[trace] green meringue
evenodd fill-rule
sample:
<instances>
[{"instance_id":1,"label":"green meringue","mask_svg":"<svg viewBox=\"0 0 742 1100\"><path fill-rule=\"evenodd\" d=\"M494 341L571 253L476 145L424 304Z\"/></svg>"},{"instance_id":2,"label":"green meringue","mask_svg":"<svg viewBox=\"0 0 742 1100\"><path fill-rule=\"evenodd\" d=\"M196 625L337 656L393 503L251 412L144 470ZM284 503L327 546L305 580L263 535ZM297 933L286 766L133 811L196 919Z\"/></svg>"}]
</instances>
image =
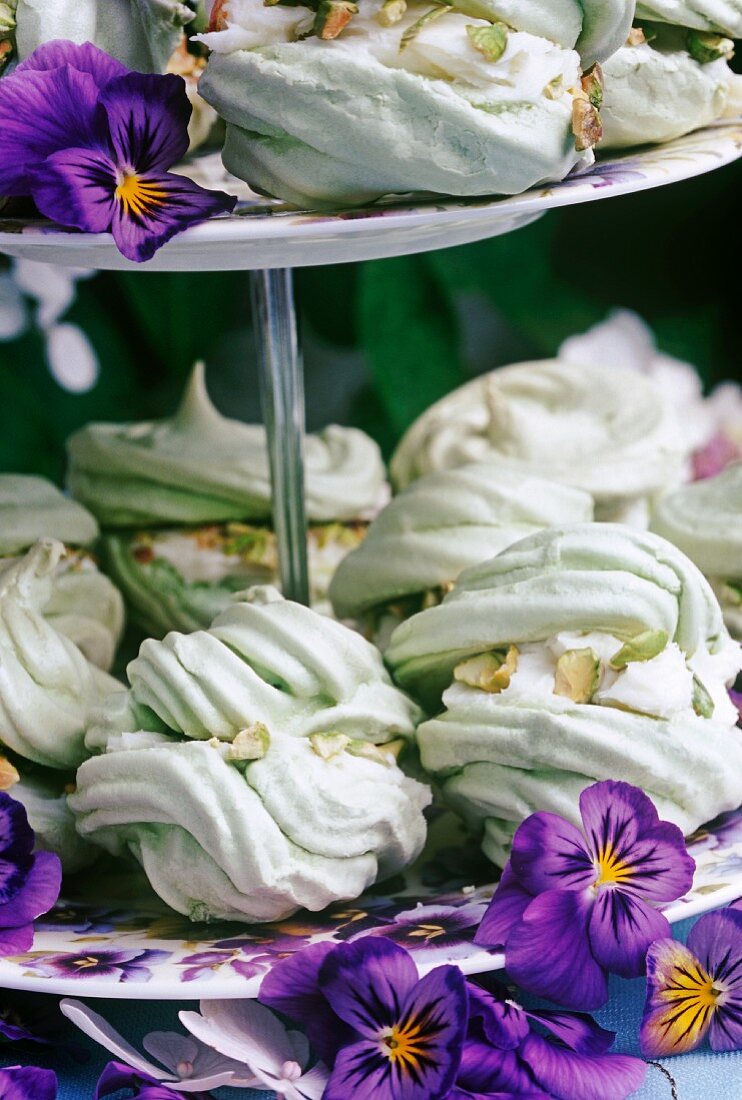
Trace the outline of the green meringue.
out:
<instances>
[{"instance_id":1,"label":"green meringue","mask_svg":"<svg viewBox=\"0 0 742 1100\"><path fill-rule=\"evenodd\" d=\"M653 41L621 47L603 66L605 90L601 116L603 123L602 150L619 149L643 144L666 142L713 122L725 114L738 80L724 58L701 64L688 53L687 34L675 28L660 27Z\"/></svg>"},{"instance_id":2,"label":"green meringue","mask_svg":"<svg viewBox=\"0 0 742 1100\"><path fill-rule=\"evenodd\" d=\"M688 449L671 405L651 380L626 367L578 364L557 360L543 360L504 367L471 381L434 404L407 430L391 462L391 474L396 487L403 487L423 474L490 459L513 471L537 476L588 491L596 502L596 518L603 520L629 519L646 527L649 498L663 489L680 482Z\"/></svg>"},{"instance_id":3,"label":"green meringue","mask_svg":"<svg viewBox=\"0 0 742 1100\"><path fill-rule=\"evenodd\" d=\"M229 919L275 921L303 906L316 911L336 900L355 897L379 877L395 873L417 856L425 839L424 807L430 802L430 789L405 775L396 764L394 738L412 739L419 714L413 703L391 684L376 649L351 630L306 608L283 600L273 588L256 588L243 595L205 631L146 642L128 670L131 691L110 696L89 728L88 747L103 754L91 758L77 772L77 791L69 799L81 834L117 854L131 852L141 863L153 887L169 905L196 920Z\"/></svg>"},{"instance_id":4,"label":"green meringue","mask_svg":"<svg viewBox=\"0 0 742 1100\"><path fill-rule=\"evenodd\" d=\"M218 11L215 31L201 37L212 52L200 91L228 124L223 156L226 167L258 190L302 206L316 207L366 202L386 194L416 191L455 195L516 194L545 181L563 178L575 165L591 163L591 151L577 152L572 128L576 94L580 91L580 57L573 47L584 48L589 63L618 47L629 30L633 4L606 2L517 3L512 0L456 0L440 18L418 22L431 9L421 0L413 0L391 25L379 0L363 0L342 33L330 41L307 35L315 14L304 7L264 7L259 0L227 0ZM508 23L505 50L495 59L479 52L470 31Z\"/></svg>"},{"instance_id":5,"label":"green meringue","mask_svg":"<svg viewBox=\"0 0 742 1100\"><path fill-rule=\"evenodd\" d=\"M715 477L685 486L658 501L652 520L652 529L675 544L694 561L709 579L720 600L727 626L735 637L742 638L742 464L735 464Z\"/></svg>"},{"instance_id":6,"label":"green meringue","mask_svg":"<svg viewBox=\"0 0 742 1100\"><path fill-rule=\"evenodd\" d=\"M69 484L74 496L89 508L104 527L151 525L218 523L232 520L267 519L271 516L270 474L265 429L222 416L209 401L202 363L195 367L180 407L173 417L159 421L122 424L93 423L74 434L67 443L70 461ZM365 518L374 513L385 490L385 472L379 449L364 432L332 425L319 434L309 436L306 445L306 489L308 518L319 522Z\"/></svg>"},{"instance_id":7,"label":"green meringue","mask_svg":"<svg viewBox=\"0 0 742 1100\"><path fill-rule=\"evenodd\" d=\"M478 564L527 535L548 526L592 520L593 499L585 492L512 471L493 460L436 472L416 480L392 500L371 525L364 541L339 564L329 589L335 613L341 618L357 618L390 602L450 585L465 568Z\"/></svg>"},{"instance_id":8,"label":"green meringue","mask_svg":"<svg viewBox=\"0 0 742 1100\"><path fill-rule=\"evenodd\" d=\"M181 40L185 28L195 17L195 5L185 0L65 0L17 0L16 23L16 41L20 60L25 59L40 45L56 39L68 40L80 44L91 42L112 55L134 70L142 72L164 72L169 58Z\"/></svg>"},{"instance_id":9,"label":"green meringue","mask_svg":"<svg viewBox=\"0 0 742 1100\"><path fill-rule=\"evenodd\" d=\"M645 0L639 1L636 13L638 18L659 21L700 30L720 33L736 38L742 37L742 3L738 0Z\"/></svg>"},{"instance_id":10,"label":"green meringue","mask_svg":"<svg viewBox=\"0 0 742 1100\"><path fill-rule=\"evenodd\" d=\"M728 637L715 596L701 572L678 549L656 535L610 524L583 524L539 532L464 574L440 606L418 614L396 630L386 658L400 684L414 690L435 713L443 690L443 712L417 728L422 763L439 784L447 801L484 834L484 851L497 862L504 862L514 829L530 812L551 811L578 822L578 793L596 779L620 779L641 786L656 802L661 816L687 832L742 801L742 733L736 728L737 712L726 692L742 666L742 649Z\"/></svg>"},{"instance_id":11,"label":"green meringue","mask_svg":"<svg viewBox=\"0 0 742 1100\"><path fill-rule=\"evenodd\" d=\"M65 547L55 539L40 540L23 558L6 566L0 573L0 742L22 757L52 768L67 769L76 767L85 757L84 739L90 708L118 683L89 662L73 642L57 630L45 616L45 610L54 592L55 574Z\"/></svg>"},{"instance_id":12,"label":"green meringue","mask_svg":"<svg viewBox=\"0 0 742 1100\"><path fill-rule=\"evenodd\" d=\"M124 626L124 609L121 595L108 578L100 572L94 559L84 548L94 543L98 536L98 526L93 516L78 503L64 496L52 483L38 477L8 474L0 476L0 570L4 570L41 538L56 538L68 545L54 572L52 592L44 608L44 616L56 630L70 638L80 648L87 659L102 669L110 669Z\"/></svg>"}]
</instances>

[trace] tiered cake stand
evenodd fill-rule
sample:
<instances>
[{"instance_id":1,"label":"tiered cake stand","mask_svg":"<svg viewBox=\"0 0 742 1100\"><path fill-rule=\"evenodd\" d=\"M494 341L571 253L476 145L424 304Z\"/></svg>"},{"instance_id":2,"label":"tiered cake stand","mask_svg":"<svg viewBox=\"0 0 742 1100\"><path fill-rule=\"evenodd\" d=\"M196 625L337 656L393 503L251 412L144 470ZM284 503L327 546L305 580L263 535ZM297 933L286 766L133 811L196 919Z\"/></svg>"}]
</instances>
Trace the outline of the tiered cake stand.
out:
<instances>
[{"instance_id":1,"label":"tiered cake stand","mask_svg":"<svg viewBox=\"0 0 742 1100\"><path fill-rule=\"evenodd\" d=\"M308 604L308 583L303 451L305 427L303 377L293 295L292 268L397 256L479 241L520 229L552 209L633 193L690 178L735 161L742 153L742 125L726 122L659 147L602 159L589 171L512 198L477 200L432 200L418 197L330 214L302 213L257 197L224 173L219 162L207 156L182 170L202 183L241 195L236 213L189 230L164 247L143 270L165 272L250 271L263 406L271 463L274 516L284 594ZM154 898L133 913L124 899L139 896L119 880L96 878L95 900L61 908L40 924L33 951L20 958L0 960L0 987L104 997L142 997L144 979L151 998L251 997L274 960L316 939L344 939L376 927L416 951L422 969L452 960L470 974L500 967L502 958L473 947L471 940L492 889L482 868L466 867L465 840L449 833L426 853L404 882L395 882L388 895L376 894L319 914L303 914L275 926L194 926ZM666 911L675 921L742 896L742 814L730 814L697 834L692 846L698 869L692 893ZM0 253L65 266L111 270L142 270L119 255L109 235L83 235L39 222L18 222L0 217ZM446 834L447 822L437 822L432 833ZM446 858L456 844L457 859Z\"/></svg>"}]
</instances>

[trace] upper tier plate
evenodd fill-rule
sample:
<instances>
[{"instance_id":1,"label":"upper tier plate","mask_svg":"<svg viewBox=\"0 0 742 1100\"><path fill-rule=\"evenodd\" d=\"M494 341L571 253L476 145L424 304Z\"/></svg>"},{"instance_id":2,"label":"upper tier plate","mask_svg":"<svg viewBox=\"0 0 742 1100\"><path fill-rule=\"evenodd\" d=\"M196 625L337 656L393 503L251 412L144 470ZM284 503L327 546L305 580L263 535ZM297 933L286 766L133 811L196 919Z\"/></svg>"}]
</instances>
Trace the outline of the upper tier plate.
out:
<instances>
[{"instance_id":1,"label":"upper tier plate","mask_svg":"<svg viewBox=\"0 0 742 1100\"><path fill-rule=\"evenodd\" d=\"M386 201L365 208L329 214L298 213L282 204L261 199L223 172L219 158L205 157L188 168L188 174L202 183L241 195L237 214L212 220L179 236L161 250L145 267L150 271L248 270L306 266L374 259L433 250L494 237L526 225L550 209L641 191L690 178L730 163L742 155L742 123L728 121L663 145L601 158L592 169L563 181L510 198ZM23 223L0 218L0 251L18 257L76 267L125 270L138 268L119 254L109 234L87 235L62 230L40 221Z\"/></svg>"},{"instance_id":2,"label":"upper tier plate","mask_svg":"<svg viewBox=\"0 0 742 1100\"><path fill-rule=\"evenodd\" d=\"M60 905L54 913L38 922L33 950L14 958L0 959L0 987L83 997L174 1000L256 997L263 976L278 960L317 940L346 941L363 934L383 935L411 950L422 972L450 961L470 975L503 968L503 956L473 946L472 938L493 891L492 870L451 814L441 814L432 825L426 852L406 876L379 885L374 892L353 902L335 904L319 915L304 911L281 923L247 926L231 922L209 925L192 924L144 889L140 878L91 869L80 887L81 898ZM688 842L697 865L692 892L663 910L672 923L724 905L742 896L742 808L701 829Z\"/></svg>"}]
</instances>

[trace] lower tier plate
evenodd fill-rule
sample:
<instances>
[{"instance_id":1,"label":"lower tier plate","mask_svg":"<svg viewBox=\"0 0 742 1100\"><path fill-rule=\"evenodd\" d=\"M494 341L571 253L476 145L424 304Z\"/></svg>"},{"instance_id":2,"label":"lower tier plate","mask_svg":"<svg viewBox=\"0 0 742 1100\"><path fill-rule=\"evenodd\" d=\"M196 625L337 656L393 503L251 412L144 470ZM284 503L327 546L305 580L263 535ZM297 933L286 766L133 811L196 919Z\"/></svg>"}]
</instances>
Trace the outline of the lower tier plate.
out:
<instances>
[{"instance_id":1,"label":"lower tier plate","mask_svg":"<svg viewBox=\"0 0 742 1100\"><path fill-rule=\"evenodd\" d=\"M368 934L388 937L412 952L422 973L444 963L453 963L470 975L503 968L503 955L473 946L472 938L495 888L491 867L451 815L442 814L432 822L427 850L407 875L378 885L372 892L350 903L339 903L318 914L304 911L280 923L249 926L231 922L198 926L166 907L133 872L97 865L77 882L66 900L39 922L32 951L0 961L0 987L73 996L131 999L176 1000L256 997L262 978L279 959L319 940L346 941ZM692 892L664 909L669 921L676 922L729 903L742 896L742 808L698 830L687 842L697 865Z\"/></svg>"}]
</instances>

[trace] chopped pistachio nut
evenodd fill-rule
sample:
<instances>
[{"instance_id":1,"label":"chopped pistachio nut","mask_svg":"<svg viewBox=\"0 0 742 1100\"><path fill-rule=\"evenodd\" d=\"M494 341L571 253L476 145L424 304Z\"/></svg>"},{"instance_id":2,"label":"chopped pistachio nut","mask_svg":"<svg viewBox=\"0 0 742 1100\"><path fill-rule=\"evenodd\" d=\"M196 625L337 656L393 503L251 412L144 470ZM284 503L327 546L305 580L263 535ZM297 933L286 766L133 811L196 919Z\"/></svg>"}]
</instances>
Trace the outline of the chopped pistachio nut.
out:
<instances>
[{"instance_id":1,"label":"chopped pistachio nut","mask_svg":"<svg viewBox=\"0 0 742 1100\"><path fill-rule=\"evenodd\" d=\"M598 687L601 679L601 663L599 657L591 647L566 651L557 661L554 694L568 698L577 703L589 703Z\"/></svg>"},{"instance_id":2,"label":"chopped pistachio nut","mask_svg":"<svg viewBox=\"0 0 742 1100\"><path fill-rule=\"evenodd\" d=\"M642 27L635 26L631 28L626 42L626 46L631 47L635 47L644 44L647 40L645 33Z\"/></svg>"},{"instance_id":3,"label":"chopped pistachio nut","mask_svg":"<svg viewBox=\"0 0 742 1100\"><path fill-rule=\"evenodd\" d=\"M333 40L340 34L358 11L357 5L349 0L320 0L313 26L314 33L322 40Z\"/></svg>"},{"instance_id":4,"label":"chopped pistachio nut","mask_svg":"<svg viewBox=\"0 0 742 1100\"><path fill-rule=\"evenodd\" d=\"M270 746L270 734L264 723L256 722L239 731L227 749L225 759L229 762L250 761L262 759L267 753Z\"/></svg>"},{"instance_id":5,"label":"chopped pistachio nut","mask_svg":"<svg viewBox=\"0 0 742 1100\"><path fill-rule=\"evenodd\" d=\"M451 0L440 3L425 13L403 33L400 43L400 52L410 45L425 26L452 10Z\"/></svg>"},{"instance_id":6,"label":"chopped pistachio nut","mask_svg":"<svg viewBox=\"0 0 742 1100\"><path fill-rule=\"evenodd\" d=\"M471 25L466 26L468 38L475 49L485 56L488 61L497 62L502 56L507 48L509 29L505 23L498 22L486 27Z\"/></svg>"},{"instance_id":7,"label":"chopped pistachio nut","mask_svg":"<svg viewBox=\"0 0 742 1100\"><path fill-rule=\"evenodd\" d=\"M16 24L15 9L16 11L16 0L14 0L10 3L0 1L0 36L10 35L15 30Z\"/></svg>"},{"instance_id":8,"label":"chopped pistachio nut","mask_svg":"<svg viewBox=\"0 0 742 1100\"><path fill-rule=\"evenodd\" d=\"M389 766L395 763L405 746L404 740L400 739L380 745L356 739L351 739L346 751L351 755Z\"/></svg>"},{"instance_id":9,"label":"chopped pistachio nut","mask_svg":"<svg viewBox=\"0 0 742 1100\"><path fill-rule=\"evenodd\" d=\"M544 89L544 95L549 99L553 100L557 99L563 94L565 89L563 76L561 74L553 79Z\"/></svg>"},{"instance_id":10,"label":"chopped pistachio nut","mask_svg":"<svg viewBox=\"0 0 742 1100\"><path fill-rule=\"evenodd\" d=\"M687 38L687 47L691 57L700 64L704 65L720 59L731 60L734 55L734 44L732 40L717 34L699 31L689 30Z\"/></svg>"},{"instance_id":11,"label":"chopped pistachio nut","mask_svg":"<svg viewBox=\"0 0 742 1100\"><path fill-rule=\"evenodd\" d=\"M709 693L696 674L693 675L693 696L692 701L693 709L698 716L705 718L712 718L714 711L714 703Z\"/></svg>"},{"instance_id":12,"label":"chopped pistachio nut","mask_svg":"<svg viewBox=\"0 0 742 1100\"><path fill-rule=\"evenodd\" d=\"M310 735L309 740L313 751L324 760L329 760L342 754L351 744L351 738L344 734L336 732L330 732L326 733L317 733Z\"/></svg>"},{"instance_id":13,"label":"chopped pistachio nut","mask_svg":"<svg viewBox=\"0 0 742 1100\"><path fill-rule=\"evenodd\" d=\"M501 653L494 652L482 654L464 661L454 669L454 677L456 681L492 694L498 694L508 687L512 676L517 668L519 652L516 646L511 645L504 657Z\"/></svg>"},{"instance_id":14,"label":"chopped pistachio nut","mask_svg":"<svg viewBox=\"0 0 742 1100\"><path fill-rule=\"evenodd\" d=\"M383 26L388 27L392 26L401 21L407 10L407 5L406 0L386 0L376 17L378 22Z\"/></svg>"},{"instance_id":15,"label":"chopped pistachio nut","mask_svg":"<svg viewBox=\"0 0 742 1100\"><path fill-rule=\"evenodd\" d=\"M669 639L667 632L660 630L649 630L639 634L624 644L610 660L610 667L616 671L624 670L631 663L648 661L659 655L667 646Z\"/></svg>"},{"instance_id":16,"label":"chopped pistachio nut","mask_svg":"<svg viewBox=\"0 0 742 1100\"><path fill-rule=\"evenodd\" d=\"M602 70L600 65L596 62L591 68L584 73L581 79L581 83L582 89L587 96L589 101L595 108L599 110L603 102L604 88L604 79Z\"/></svg>"},{"instance_id":17,"label":"chopped pistachio nut","mask_svg":"<svg viewBox=\"0 0 742 1100\"><path fill-rule=\"evenodd\" d=\"M4 757L0 755L0 791L7 791L19 781L20 777L18 772L14 766Z\"/></svg>"},{"instance_id":18,"label":"chopped pistachio nut","mask_svg":"<svg viewBox=\"0 0 742 1100\"><path fill-rule=\"evenodd\" d=\"M593 105L585 92L581 89L574 93L572 117L572 131L575 138L575 146L577 151L584 151L593 147L602 139L603 135L602 121L598 109Z\"/></svg>"}]
</instances>

